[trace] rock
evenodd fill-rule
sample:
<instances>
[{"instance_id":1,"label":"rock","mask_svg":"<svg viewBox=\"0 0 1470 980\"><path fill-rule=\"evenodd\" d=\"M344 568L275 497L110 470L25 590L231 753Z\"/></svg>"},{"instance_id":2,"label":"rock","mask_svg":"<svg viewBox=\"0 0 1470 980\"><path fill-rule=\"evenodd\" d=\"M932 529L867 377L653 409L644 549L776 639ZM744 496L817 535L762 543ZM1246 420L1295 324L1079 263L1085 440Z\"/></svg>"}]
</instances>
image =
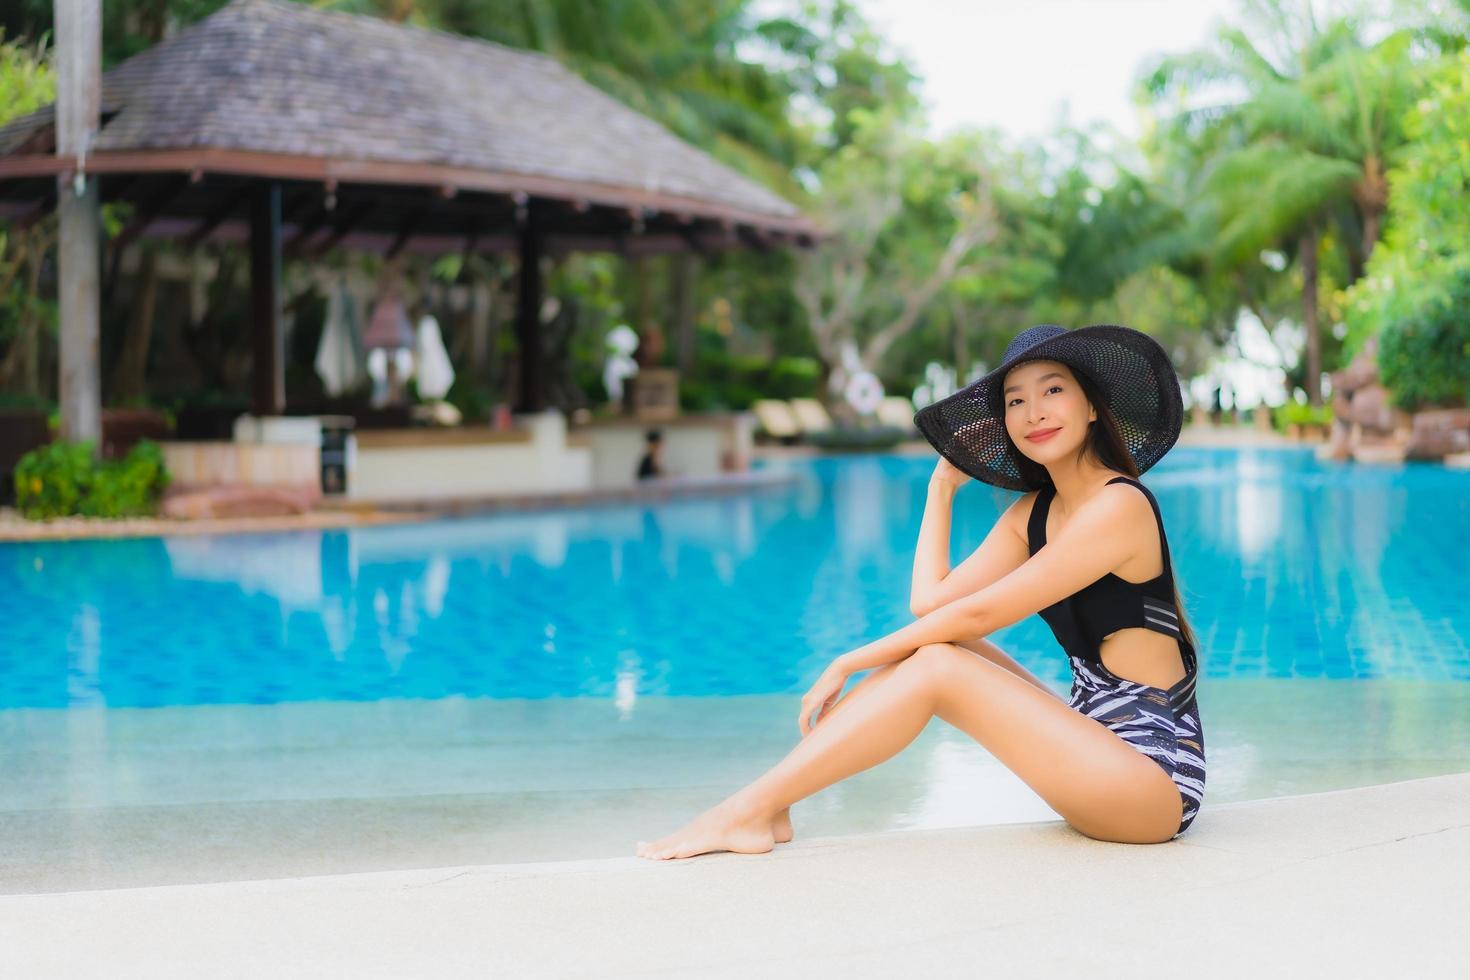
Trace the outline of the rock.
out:
<instances>
[{"instance_id":1,"label":"rock","mask_svg":"<svg viewBox=\"0 0 1470 980\"><path fill-rule=\"evenodd\" d=\"M1407 452L1407 444L1400 441L1383 441L1360 444L1353 448L1353 458L1355 462L1369 464L1399 464L1405 460Z\"/></svg>"},{"instance_id":2,"label":"rock","mask_svg":"<svg viewBox=\"0 0 1470 980\"><path fill-rule=\"evenodd\" d=\"M1375 433L1408 432L1412 425L1412 416L1403 410L1393 407L1389 402L1389 393L1383 386L1375 382L1360 389L1352 395L1349 411L1344 417L1361 425L1368 434Z\"/></svg>"},{"instance_id":3,"label":"rock","mask_svg":"<svg viewBox=\"0 0 1470 980\"><path fill-rule=\"evenodd\" d=\"M1408 457L1420 459L1437 459L1448 454L1470 451L1470 409L1437 409L1418 412L1412 416L1412 432L1408 448Z\"/></svg>"},{"instance_id":4,"label":"rock","mask_svg":"<svg viewBox=\"0 0 1470 980\"><path fill-rule=\"evenodd\" d=\"M161 512L168 517L182 519L295 515L310 511L318 495L305 488L242 486L221 486L167 493L161 505Z\"/></svg>"},{"instance_id":5,"label":"rock","mask_svg":"<svg viewBox=\"0 0 1470 980\"><path fill-rule=\"evenodd\" d=\"M1447 467L1455 469L1465 469L1470 470L1470 452L1462 452L1460 453L1453 453L1445 456L1443 462Z\"/></svg>"},{"instance_id":6,"label":"rock","mask_svg":"<svg viewBox=\"0 0 1470 980\"><path fill-rule=\"evenodd\" d=\"M1317 448L1316 455L1318 459L1327 459L1339 461L1346 461L1352 459L1352 436L1354 427L1345 422L1339 416L1333 423L1327 441Z\"/></svg>"},{"instance_id":7,"label":"rock","mask_svg":"<svg viewBox=\"0 0 1470 980\"><path fill-rule=\"evenodd\" d=\"M1378 376L1376 361L1376 339L1371 339L1365 343L1364 349L1344 368L1330 374L1333 391L1351 395L1361 388L1377 382Z\"/></svg>"}]
</instances>

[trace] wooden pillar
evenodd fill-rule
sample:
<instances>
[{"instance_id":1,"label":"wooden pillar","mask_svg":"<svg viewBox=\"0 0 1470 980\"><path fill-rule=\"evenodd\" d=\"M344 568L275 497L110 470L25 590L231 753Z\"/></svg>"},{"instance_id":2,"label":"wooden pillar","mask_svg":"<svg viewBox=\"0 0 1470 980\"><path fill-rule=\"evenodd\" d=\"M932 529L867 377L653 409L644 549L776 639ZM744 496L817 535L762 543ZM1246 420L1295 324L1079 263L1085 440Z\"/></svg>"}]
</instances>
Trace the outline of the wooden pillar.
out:
<instances>
[{"instance_id":1,"label":"wooden pillar","mask_svg":"<svg viewBox=\"0 0 1470 980\"><path fill-rule=\"evenodd\" d=\"M528 201L526 220L519 233L519 258L517 307L515 325L519 354L519 390L515 411L519 413L541 412L545 407L545 369L542 330L539 322L543 296L541 261L544 251L544 237L536 205Z\"/></svg>"},{"instance_id":2,"label":"wooden pillar","mask_svg":"<svg viewBox=\"0 0 1470 980\"><path fill-rule=\"evenodd\" d=\"M91 440L100 448L100 219L98 180L82 171L81 176L64 173L58 177L58 280L60 331L59 389L62 439ZM100 0L58 0L55 9L57 76L57 156L74 162L85 154L100 123L100 88L101 34Z\"/></svg>"},{"instance_id":3,"label":"wooden pillar","mask_svg":"<svg viewBox=\"0 0 1470 980\"><path fill-rule=\"evenodd\" d=\"M686 378L692 374L695 361L696 345L696 333L695 328L697 299L696 292L699 261L697 256L687 251L673 254L672 300L677 350L677 369Z\"/></svg>"},{"instance_id":4,"label":"wooden pillar","mask_svg":"<svg viewBox=\"0 0 1470 980\"><path fill-rule=\"evenodd\" d=\"M281 238L281 189L279 183L271 182L260 185L252 195L250 207L250 270L252 306L252 411L257 416L281 415L285 406L284 381L284 353L281 292L282 245Z\"/></svg>"}]
</instances>

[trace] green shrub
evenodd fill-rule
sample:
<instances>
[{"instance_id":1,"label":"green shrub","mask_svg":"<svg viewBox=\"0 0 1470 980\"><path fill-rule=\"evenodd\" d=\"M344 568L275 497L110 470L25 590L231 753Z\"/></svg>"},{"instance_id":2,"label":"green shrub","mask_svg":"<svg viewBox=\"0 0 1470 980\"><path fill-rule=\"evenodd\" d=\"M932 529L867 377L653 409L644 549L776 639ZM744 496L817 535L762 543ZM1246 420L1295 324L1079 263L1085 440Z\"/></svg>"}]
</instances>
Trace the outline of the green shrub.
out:
<instances>
[{"instance_id":1,"label":"green shrub","mask_svg":"<svg viewBox=\"0 0 1470 980\"><path fill-rule=\"evenodd\" d=\"M701 355L691 376L680 376L680 407L687 411L745 410L756 400L763 398L785 399L818 396L820 380L820 364L809 357L783 356L773 360L754 356L735 356L719 352L706 352Z\"/></svg>"},{"instance_id":2,"label":"green shrub","mask_svg":"<svg viewBox=\"0 0 1470 980\"><path fill-rule=\"evenodd\" d=\"M1331 426L1333 419L1333 413L1330 405L1315 407L1307 404L1289 401L1281 405L1271 409L1273 426L1278 431L1284 433L1291 424L1302 425L1318 425L1326 427Z\"/></svg>"},{"instance_id":3,"label":"green shrub","mask_svg":"<svg viewBox=\"0 0 1470 980\"><path fill-rule=\"evenodd\" d=\"M161 450L156 443L146 440L138 442L123 460L99 461L94 458L93 443L58 440L28 453L19 461L14 472L17 507L28 519L47 519L75 515L111 518L154 514L158 498L169 483L169 477Z\"/></svg>"},{"instance_id":4,"label":"green shrub","mask_svg":"<svg viewBox=\"0 0 1470 980\"><path fill-rule=\"evenodd\" d=\"M58 440L28 452L17 463L13 475L17 507L25 517L32 519L49 519L78 513L82 500L90 493L96 467L93 457L93 444L89 442L72 443Z\"/></svg>"},{"instance_id":5,"label":"green shrub","mask_svg":"<svg viewBox=\"0 0 1470 980\"><path fill-rule=\"evenodd\" d=\"M1454 407L1470 404L1470 271L1462 271L1440 289L1429 292L1415 310L1385 326L1380 335L1377 359L1381 379L1396 405L1409 411L1436 406Z\"/></svg>"},{"instance_id":6,"label":"green shrub","mask_svg":"<svg viewBox=\"0 0 1470 980\"><path fill-rule=\"evenodd\" d=\"M157 500L167 486L169 478L161 449L152 441L140 440L122 460L102 463L97 470L90 494L82 500L80 511L83 515L109 518L150 515L155 512Z\"/></svg>"},{"instance_id":7,"label":"green shrub","mask_svg":"<svg viewBox=\"0 0 1470 980\"><path fill-rule=\"evenodd\" d=\"M481 382L471 380L468 372L461 372L456 378L444 399L457 408L466 422L482 422L490 419L496 399L496 393L487 385Z\"/></svg>"},{"instance_id":8,"label":"green shrub","mask_svg":"<svg viewBox=\"0 0 1470 980\"><path fill-rule=\"evenodd\" d=\"M783 356L771 364L764 388L767 397L778 398L817 397L821 370L819 362L812 358L805 357Z\"/></svg>"}]
</instances>

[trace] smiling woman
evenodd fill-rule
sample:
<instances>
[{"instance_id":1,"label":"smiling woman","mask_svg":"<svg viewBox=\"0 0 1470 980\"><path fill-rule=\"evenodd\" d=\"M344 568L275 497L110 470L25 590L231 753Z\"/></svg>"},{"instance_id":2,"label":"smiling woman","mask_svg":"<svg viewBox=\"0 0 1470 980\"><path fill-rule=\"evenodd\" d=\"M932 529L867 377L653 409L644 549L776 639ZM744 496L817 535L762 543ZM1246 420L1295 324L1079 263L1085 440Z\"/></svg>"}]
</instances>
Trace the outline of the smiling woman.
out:
<instances>
[{"instance_id":1,"label":"smiling woman","mask_svg":"<svg viewBox=\"0 0 1470 980\"><path fill-rule=\"evenodd\" d=\"M921 410L915 422L944 456L935 472L944 507L965 477L1031 491L1002 517L986 542L997 541L967 574L982 585L924 614L917 622L837 658L802 699L798 725L804 739L775 768L676 832L636 850L643 858L682 858L714 850L762 853L791 835L789 805L826 786L893 757L938 716L966 732L1027 783L1078 831L1101 840L1136 843L1163 842L1185 832L1199 809L1204 785L1204 745L1194 692L1198 666L1175 591L1160 514L1151 494L1136 478L1176 442L1183 417L1178 379L1161 347L1146 335L1122 326L1100 325L1073 331L1041 324L1013 338L1000 366L962 391ZM962 644L1040 613L1074 662L1073 696L1066 705L1021 673ZM1118 675L1100 662L1103 637L1149 680L1168 680L1168 687ZM943 540L922 540L916 554L915 583L947 543L948 520L930 521L927 511L923 530L944 525ZM854 691L845 710L811 721L834 707L849 674L880 667ZM1162 649L1149 631L1168 633L1178 645L1178 655ZM1059 521L1048 547L1046 521L1055 499ZM1085 605L1076 598L1099 588Z\"/></svg>"}]
</instances>

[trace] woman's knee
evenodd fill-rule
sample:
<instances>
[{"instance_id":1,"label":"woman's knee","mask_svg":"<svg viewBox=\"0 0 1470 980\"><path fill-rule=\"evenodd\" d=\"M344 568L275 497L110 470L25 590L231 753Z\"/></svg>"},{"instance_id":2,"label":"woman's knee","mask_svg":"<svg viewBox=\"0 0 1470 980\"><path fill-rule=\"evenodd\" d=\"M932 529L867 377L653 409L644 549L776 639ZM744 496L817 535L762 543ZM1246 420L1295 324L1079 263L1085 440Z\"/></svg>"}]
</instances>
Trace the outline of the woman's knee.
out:
<instances>
[{"instance_id":1,"label":"woman's knee","mask_svg":"<svg viewBox=\"0 0 1470 980\"><path fill-rule=\"evenodd\" d=\"M950 643L930 643L917 648L914 653L899 664L906 670L936 677L946 674L955 666L959 657L973 657L973 655Z\"/></svg>"}]
</instances>

